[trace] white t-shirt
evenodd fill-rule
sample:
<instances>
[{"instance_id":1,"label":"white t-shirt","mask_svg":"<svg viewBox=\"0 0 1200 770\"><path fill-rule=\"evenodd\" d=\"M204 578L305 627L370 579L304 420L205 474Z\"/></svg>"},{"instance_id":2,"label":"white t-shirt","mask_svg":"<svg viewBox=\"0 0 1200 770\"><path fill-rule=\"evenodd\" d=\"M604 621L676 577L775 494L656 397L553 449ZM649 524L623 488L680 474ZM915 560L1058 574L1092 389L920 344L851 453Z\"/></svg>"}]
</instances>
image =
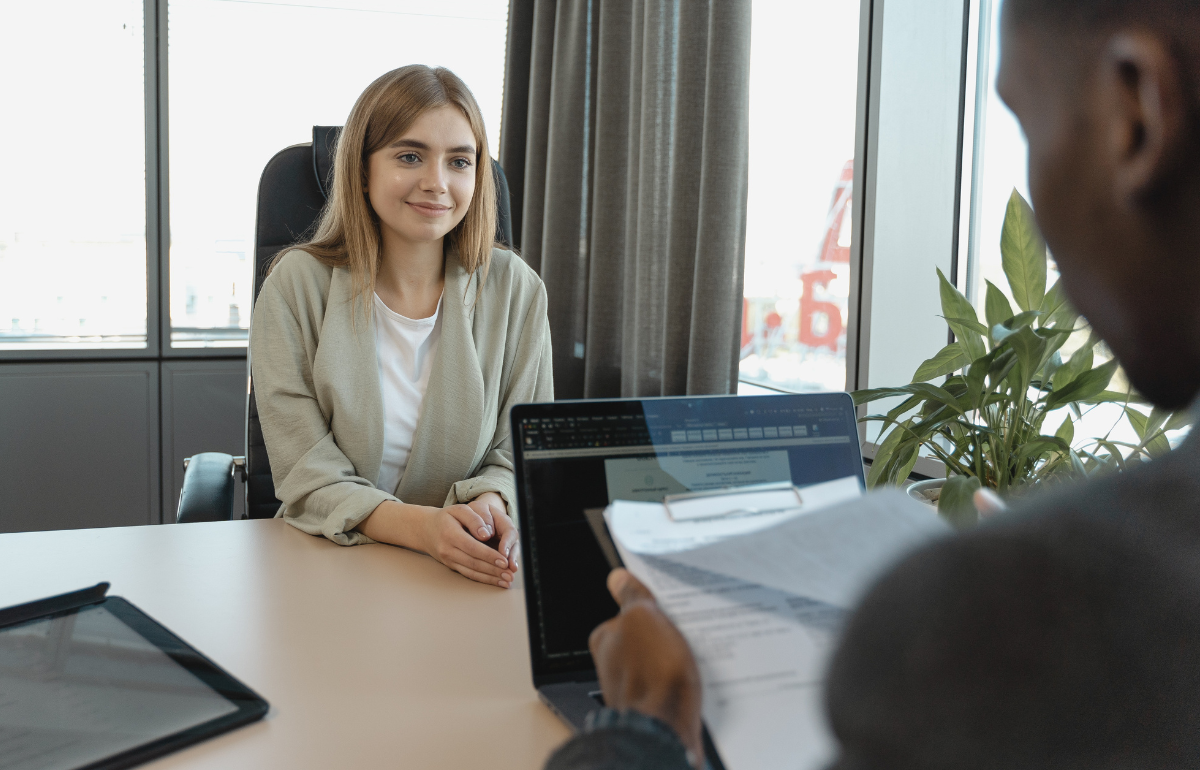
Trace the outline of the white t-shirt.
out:
<instances>
[{"instance_id":1,"label":"white t-shirt","mask_svg":"<svg viewBox=\"0 0 1200 770\"><path fill-rule=\"evenodd\" d=\"M390 310L376 294L374 320L377 359L384 414L384 437L382 461L377 487L391 494L395 491L407 464L417 423L439 340L441 327L440 319L441 299L433 316L423 319L410 319Z\"/></svg>"}]
</instances>

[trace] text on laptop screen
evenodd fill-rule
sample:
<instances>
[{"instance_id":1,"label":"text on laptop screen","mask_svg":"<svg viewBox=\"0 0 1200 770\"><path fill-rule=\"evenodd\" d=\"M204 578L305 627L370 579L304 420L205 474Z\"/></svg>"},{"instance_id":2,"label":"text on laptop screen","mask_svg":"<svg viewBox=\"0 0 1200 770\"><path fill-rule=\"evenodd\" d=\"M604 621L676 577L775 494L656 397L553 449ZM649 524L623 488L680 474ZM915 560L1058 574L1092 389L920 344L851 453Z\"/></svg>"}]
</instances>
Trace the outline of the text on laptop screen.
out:
<instances>
[{"instance_id":1,"label":"text on laptop screen","mask_svg":"<svg viewBox=\"0 0 1200 770\"><path fill-rule=\"evenodd\" d=\"M605 588L606 563L583 513L619 499L660 502L665 495L774 482L790 482L800 487L853 475L862 480L861 457L852 403L844 393L796 396L663 399L568 403L518 408L513 421L520 452L521 490L520 513L531 547L524 557L532 575L527 584L538 628L530 628L550 673L590 664L586 641L592 629L617 611Z\"/></svg>"}]
</instances>

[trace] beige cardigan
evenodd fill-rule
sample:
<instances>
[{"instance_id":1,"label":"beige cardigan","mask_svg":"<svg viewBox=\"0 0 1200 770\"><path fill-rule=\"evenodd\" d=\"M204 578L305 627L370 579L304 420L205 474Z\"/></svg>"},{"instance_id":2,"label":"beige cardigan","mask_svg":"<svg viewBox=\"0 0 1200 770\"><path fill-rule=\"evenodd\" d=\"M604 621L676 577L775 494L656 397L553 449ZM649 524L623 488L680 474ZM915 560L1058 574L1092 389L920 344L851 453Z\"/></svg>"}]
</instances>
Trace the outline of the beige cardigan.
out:
<instances>
[{"instance_id":1,"label":"beige cardigan","mask_svg":"<svg viewBox=\"0 0 1200 770\"><path fill-rule=\"evenodd\" d=\"M415 432L409 462L394 494L376 488L383 452L383 408L377 365L373 323L362 309L373 307L370 301L355 304L356 320L352 323L353 287L348 269L327 267L306 252L293 249L280 260L265 281L254 308L250 336L250 353L255 392L277 496L283 503L278 514L300 530L346 545L373 542L355 529L385 499L439 507L467 501L489 491L500 493L513 513L516 509L509 417L512 404L553 400L551 350L545 289L539 277L514 253L494 248L484 290L477 296L478 276L468 275L455 256L446 257L441 336Z\"/></svg>"}]
</instances>

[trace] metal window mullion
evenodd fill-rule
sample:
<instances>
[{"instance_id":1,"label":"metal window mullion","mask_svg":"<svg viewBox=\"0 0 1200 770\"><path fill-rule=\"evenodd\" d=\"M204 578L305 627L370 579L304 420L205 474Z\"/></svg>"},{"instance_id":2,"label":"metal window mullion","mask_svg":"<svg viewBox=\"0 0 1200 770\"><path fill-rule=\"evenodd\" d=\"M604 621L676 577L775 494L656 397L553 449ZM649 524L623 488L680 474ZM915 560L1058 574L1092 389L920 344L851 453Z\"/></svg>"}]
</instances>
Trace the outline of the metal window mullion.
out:
<instances>
[{"instance_id":1,"label":"metal window mullion","mask_svg":"<svg viewBox=\"0 0 1200 770\"><path fill-rule=\"evenodd\" d=\"M971 173L967 183L968 228L965 235L966 247L966 271L964 292L973 302L981 279L979 261L980 194L985 161L984 152L988 103L991 86L991 73L993 10L992 0L976 0L976 37L977 41L975 90L971 166Z\"/></svg>"},{"instance_id":2,"label":"metal window mullion","mask_svg":"<svg viewBox=\"0 0 1200 770\"><path fill-rule=\"evenodd\" d=\"M164 174L166 167L161 150L163 124L160 100L166 80L160 67L163 27L160 17L166 8L166 0L144 0L145 57L146 175L146 353L155 357L162 355L161 317L162 309L163 249L163 216Z\"/></svg>"},{"instance_id":3,"label":"metal window mullion","mask_svg":"<svg viewBox=\"0 0 1200 770\"><path fill-rule=\"evenodd\" d=\"M877 118L879 102L884 0L861 0L859 62L855 155L852 204L851 283L848 310L846 364L846 390L866 387L870 347L871 278L873 269L875 189L876 176L874 167L878 144Z\"/></svg>"},{"instance_id":4,"label":"metal window mullion","mask_svg":"<svg viewBox=\"0 0 1200 770\"><path fill-rule=\"evenodd\" d=\"M155 297L151 304L155 352L160 358L170 351L170 251L168 121L168 0L145 0L148 18L152 13L154 27L153 52L147 56L148 72L153 63L154 80L152 113L154 123L153 142L147 146L148 165L153 161L155 171L153 195L148 197L148 207L152 210L155 226L153 270L154 276L151 286ZM148 336L151 334L148 322Z\"/></svg>"}]
</instances>

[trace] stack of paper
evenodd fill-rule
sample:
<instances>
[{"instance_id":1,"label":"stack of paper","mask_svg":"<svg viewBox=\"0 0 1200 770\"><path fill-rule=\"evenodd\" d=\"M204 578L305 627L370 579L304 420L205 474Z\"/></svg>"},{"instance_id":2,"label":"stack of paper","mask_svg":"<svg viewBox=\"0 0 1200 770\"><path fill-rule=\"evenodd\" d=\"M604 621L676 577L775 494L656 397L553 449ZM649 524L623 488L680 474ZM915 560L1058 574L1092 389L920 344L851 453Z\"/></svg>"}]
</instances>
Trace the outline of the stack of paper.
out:
<instances>
[{"instance_id":1,"label":"stack of paper","mask_svg":"<svg viewBox=\"0 0 1200 770\"><path fill-rule=\"evenodd\" d=\"M646 584L691 645L702 672L705 721L728 770L760 768L819 768L831 758L833 744L823 717L821 690L825 667L847 613L870 583L905 551L950 531L931 509L894 490L862 495L855 477L803 488L800 507L758 515L685 521L673 521L661 504L616 501L603 513L624 564ZM731 509L754 510L756 502L726 497Z\"/></svg>"}]
</instances>

